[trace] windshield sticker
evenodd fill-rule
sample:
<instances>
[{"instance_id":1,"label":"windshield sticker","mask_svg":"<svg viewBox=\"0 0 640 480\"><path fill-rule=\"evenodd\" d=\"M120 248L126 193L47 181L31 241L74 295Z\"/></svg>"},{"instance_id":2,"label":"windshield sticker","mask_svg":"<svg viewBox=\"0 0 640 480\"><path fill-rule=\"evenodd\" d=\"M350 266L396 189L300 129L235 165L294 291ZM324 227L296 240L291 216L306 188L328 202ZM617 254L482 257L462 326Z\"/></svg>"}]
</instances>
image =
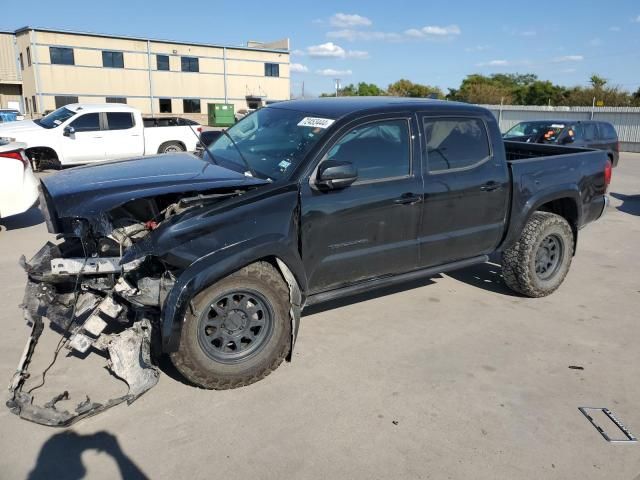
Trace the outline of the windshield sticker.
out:
<instances>
[{"instance_id":1,"label":"windshield sticker","mask_svg":"<svg viewBox=\"0 0 640 480\"><path fill-rule=\"evenodd\" d=\"M62 123L61 121L56 119L56 120L53 121L54 124L59 125Z\"/></svg>"},{"instance_id":2,"label":"windshield sticker","mask_svg":"<svg viewBox=\"0 0 640 480\"><path fill-rule=\"evenodd\" d=\"M551 128L563 128L566 126L563 124L553 124L552 123Z\"/></svg>"},{"instance_id":3,"label":"windshield sticker","mask_svg":"<svg viewBox=\"0 0 640 480\"><path fill-rule=\"evenodd\" d=\"M308 127L325 129L332 125L335 120L331 119L324 118L310 117L304 117L297 125L301 127Z\"/></svg>"},{"instance_id":4,"label":"windshield sticker","mask_svg":"<svg viewBox=\"0 0 640 480\"><path fill-rule=\"evenodd\" d=\"M282 170L286 170L291 164L291 161L290 161L286 159L284 160L282 160L278 165Z\"/></svg>"}]
</instances>

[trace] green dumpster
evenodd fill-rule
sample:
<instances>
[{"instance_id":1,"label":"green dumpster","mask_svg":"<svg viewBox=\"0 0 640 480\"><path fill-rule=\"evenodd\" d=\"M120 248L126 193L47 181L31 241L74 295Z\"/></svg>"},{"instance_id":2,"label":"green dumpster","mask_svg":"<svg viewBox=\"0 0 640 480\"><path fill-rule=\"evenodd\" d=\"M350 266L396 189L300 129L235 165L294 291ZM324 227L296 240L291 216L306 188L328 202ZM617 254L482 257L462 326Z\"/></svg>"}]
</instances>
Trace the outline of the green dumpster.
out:
<instances>
[{"instance_id":1,"label":"green dumpster","mask_svg":"<svg viewBox=\"0 0 640 480\"><path fill-rule=\"evenodd\" d=\"M234 105L232 104L208 103L208 125L221 127L224 126L232 126L235 122L235 118Z\"/></svg>"}]
</instances>

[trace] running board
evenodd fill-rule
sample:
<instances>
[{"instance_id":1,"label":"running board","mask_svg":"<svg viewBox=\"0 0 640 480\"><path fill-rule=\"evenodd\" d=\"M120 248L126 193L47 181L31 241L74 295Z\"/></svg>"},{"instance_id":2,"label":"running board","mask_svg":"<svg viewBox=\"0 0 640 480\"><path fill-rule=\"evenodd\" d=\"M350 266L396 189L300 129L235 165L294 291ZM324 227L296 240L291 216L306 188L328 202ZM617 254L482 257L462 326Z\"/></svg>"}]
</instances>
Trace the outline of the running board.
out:
<instances>
[{"instance_id":1,"label":"running board","mask_svg":"<svg viewBox=\"0 0 640 480\"><path fill-rule=\"evenodd\" d=\"M487 262L490 256L484 255L480 256L414 271L402 274L380 277L345 287L310 295L306 300L305 307L337 299L354 295L376 289L391 286L397 284L467 267L477 264Z\"/></svg>"}]
</instances>

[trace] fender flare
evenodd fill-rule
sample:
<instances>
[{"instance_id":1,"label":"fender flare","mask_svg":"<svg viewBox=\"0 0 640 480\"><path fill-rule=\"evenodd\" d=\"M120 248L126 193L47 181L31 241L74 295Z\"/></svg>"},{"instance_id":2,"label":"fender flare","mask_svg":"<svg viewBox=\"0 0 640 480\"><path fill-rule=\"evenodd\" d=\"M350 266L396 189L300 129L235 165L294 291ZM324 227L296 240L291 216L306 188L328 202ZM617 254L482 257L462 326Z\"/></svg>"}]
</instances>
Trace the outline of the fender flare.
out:
<instances>
[{"instance_id":1,"label":"fender flare","mask_svg":"<svg viewBox=\"0 0 640 480\"><path fill-rule=\"evenodd\" d=\"M176 351L178 347L185 313L190 306L190 301L196 294L217 281L247 265L266 258L276 259L276 265L290 289L292 329L292 342L288 359L290 359L299 325L300 313L304 300L304 293L306 289L306 278L301 259L296 250L291 248L278 235L278 238L252 239L231 245L211 253L193 263L178 278L164 301L161 318L162 351L167 352Z\"/></svg>"},{"instance_id":2,"label":"fender flare","mask_svg":"<svg viewBox=\"0 0 640 480\"><path fill-rule=\"evenodd\" d=\"M571 226L574 231L575 242L577 245L578 230L582 220L581 196L577 185L568 184L553 187L549 189L540 191L531 196L519 210L511 213L510 218L510 227L499 249L503 251L515 243L519 237L524 227L534 213L543 205L552 201L568 198L574 201L576 208L577 216L575 228Z\"/></svg>"}]
</instances>

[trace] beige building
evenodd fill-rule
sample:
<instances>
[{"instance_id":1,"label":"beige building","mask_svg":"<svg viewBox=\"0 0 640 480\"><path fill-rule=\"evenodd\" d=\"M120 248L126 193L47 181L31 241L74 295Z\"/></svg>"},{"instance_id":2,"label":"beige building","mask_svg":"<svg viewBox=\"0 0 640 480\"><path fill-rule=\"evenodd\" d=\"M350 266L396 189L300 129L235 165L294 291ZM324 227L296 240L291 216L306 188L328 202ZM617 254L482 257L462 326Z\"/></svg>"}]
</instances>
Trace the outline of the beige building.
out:
<instances>
[{"instance_id":1,"label":"beige building","mask_svg":"<svg viewBox=\"0 0 640 480\"><path fill-rule=\"evenodd\" d=\"M210 44L200 44L25 27L14 32L0 33L0 106L5 107L9 101L19 101L24 113L31 116L37 116L69 103L89 103L122 102L138 108L145 114L170 114L191 117L202 122L206 117L208 103L230 103L235 105L235 109L254 108L270 101L286 100L290 97L289 55L289 39L268 43L250 42L245 46L226 46Z\"/></svg>"}]
</instances>

